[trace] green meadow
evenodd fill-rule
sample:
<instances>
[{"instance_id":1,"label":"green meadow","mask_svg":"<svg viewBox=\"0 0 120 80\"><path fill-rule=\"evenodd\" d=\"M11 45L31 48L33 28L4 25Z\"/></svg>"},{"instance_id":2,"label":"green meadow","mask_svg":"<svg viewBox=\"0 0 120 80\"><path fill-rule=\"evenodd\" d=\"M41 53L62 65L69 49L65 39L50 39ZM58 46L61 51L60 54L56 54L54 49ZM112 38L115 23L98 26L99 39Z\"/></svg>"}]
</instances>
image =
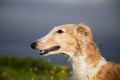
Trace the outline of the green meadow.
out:
<instances>
[{"instance_id":1,"label":"green meadow","mask_svg":"<svg viewBox=\"0 0 120 80\"><path fill-rule=\"evenodd\" d=\"M70 80L69 69L67 66L61 66L53 65L49 63L48 62L41 59L34 59L30 57L22 58L15 57L1 56L0 59L0 80Z\"/></svg>"}]
</instances>

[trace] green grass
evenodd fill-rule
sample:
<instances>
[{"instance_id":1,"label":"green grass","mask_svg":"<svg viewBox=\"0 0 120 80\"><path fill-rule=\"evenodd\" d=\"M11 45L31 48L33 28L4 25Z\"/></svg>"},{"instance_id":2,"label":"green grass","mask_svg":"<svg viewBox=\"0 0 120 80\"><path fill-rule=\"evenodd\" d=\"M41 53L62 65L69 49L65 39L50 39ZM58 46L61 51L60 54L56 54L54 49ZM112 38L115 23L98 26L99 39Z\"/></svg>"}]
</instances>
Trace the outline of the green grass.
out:
<instances>
[{"instance_id":1,"label":"green grass","mask_svg":"<svg viewBox=\"0 0 120 80\"><path fill-rule=\"evenodd\" d=\"M70 80L69 73L69 68L66 66L60 66L52 65L49 63L41 59L35 59L28 57L24 58L8 57L0 57L0 80Z\"/></svg>"}]
</instances>

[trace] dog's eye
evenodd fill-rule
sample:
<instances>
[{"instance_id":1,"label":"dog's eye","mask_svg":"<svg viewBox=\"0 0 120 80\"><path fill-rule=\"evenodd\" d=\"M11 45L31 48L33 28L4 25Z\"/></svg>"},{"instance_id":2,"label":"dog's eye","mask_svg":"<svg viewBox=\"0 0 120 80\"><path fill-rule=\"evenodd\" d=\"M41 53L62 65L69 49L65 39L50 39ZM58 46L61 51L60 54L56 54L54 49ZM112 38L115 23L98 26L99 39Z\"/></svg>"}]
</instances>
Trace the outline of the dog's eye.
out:
<instances>
[{"instance_id":1,"label":"dog's eye","mask_svg":"<svg viewBox=\"0 0 120 80\"><path fill-rule=\"evenodd\" d=\"M64 33L64 31L62 31L61 29L56 32L58 33Z\"/></svg>"}]
</instances>

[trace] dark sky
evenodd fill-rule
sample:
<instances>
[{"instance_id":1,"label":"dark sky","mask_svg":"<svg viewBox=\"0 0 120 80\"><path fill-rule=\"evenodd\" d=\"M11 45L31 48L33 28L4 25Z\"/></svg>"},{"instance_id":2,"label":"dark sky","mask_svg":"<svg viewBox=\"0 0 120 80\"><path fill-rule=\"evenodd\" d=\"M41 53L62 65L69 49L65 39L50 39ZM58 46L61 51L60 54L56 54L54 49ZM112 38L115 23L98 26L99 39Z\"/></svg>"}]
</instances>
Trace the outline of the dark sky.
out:
<instances>
[{"instance_id":1,"label":"dark sky","mask_svg":"<svg viewBox=\"0 0 120 80\"><path fill-rule=\"evenodd\" d=\"M118 0L1 0L0 3L0 55L18 56L23 57L27 56L31 56L35 58L39 58L40 57L38 53L30 48L30 44L35 40L43 36L49 32L54 26L56 26L69 23L78 23L83 22L90 26L92 30L95 42L98 44L103 44L102 48L101 49L101 54L108 60L117 61L115 62L120 62L120 11L120 1ZM52 59L52 63L62 64L66 64L67 63L66 58L62 55L56 55L54 56L49 56L44 58L48 59Z\"/></svg>"}]
</instances>

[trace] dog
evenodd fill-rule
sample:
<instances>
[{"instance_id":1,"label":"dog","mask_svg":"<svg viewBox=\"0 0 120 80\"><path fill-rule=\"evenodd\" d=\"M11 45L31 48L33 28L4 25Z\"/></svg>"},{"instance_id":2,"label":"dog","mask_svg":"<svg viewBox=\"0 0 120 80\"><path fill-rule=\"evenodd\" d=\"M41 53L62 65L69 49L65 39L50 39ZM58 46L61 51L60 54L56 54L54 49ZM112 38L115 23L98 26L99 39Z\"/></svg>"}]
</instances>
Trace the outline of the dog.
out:
<instances>
[{"instance_id":1,"label":"dog","mask_svg":"<svg viewBox=\"0 0 120 80\"><path fill-rule=\"evenodd\" d=\"M38 50L40 55L46 56L47 55L63 53L69 56L72 67L72 71L73 75L72 79L75 80L120 80L120 64L117 64L113 62L108 62L100 53L99 49L93 40L93 38L91 30L86 24L82 23L78 24L68 24L57 26L50 31L47 35L37 40L31 44L31 47L34 49Z\"/></svg>"}]
</instances>

